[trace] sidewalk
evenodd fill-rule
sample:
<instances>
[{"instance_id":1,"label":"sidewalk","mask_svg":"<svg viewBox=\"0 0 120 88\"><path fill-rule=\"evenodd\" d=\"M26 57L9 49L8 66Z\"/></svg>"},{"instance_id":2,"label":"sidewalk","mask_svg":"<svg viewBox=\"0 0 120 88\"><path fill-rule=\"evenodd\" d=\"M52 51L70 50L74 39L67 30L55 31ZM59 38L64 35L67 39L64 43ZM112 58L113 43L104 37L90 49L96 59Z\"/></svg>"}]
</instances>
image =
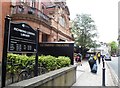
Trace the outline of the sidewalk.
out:
<instances>
[{"instance_id":1,"label":"sidewalk","mask_svg":"<svg viewBox=\"0 0 120 88\"><path fill-rule=\"evenodd\" d=\"M73 84L73 86L102 86L102 63L98 64L97 62L98 68L97 73L96 74L92 73L91 72L89 65L90 64L86 61L81 62L83 63L81 67L80 64L78 67L77 65L76 76L76 83ZM112 76L111 75L110 70L106 64L105 65L105 69L106 67L105 72L106 72L105 75L105 85L108 86L115 86L113 82Z\"/></svg>"}]
</instances>

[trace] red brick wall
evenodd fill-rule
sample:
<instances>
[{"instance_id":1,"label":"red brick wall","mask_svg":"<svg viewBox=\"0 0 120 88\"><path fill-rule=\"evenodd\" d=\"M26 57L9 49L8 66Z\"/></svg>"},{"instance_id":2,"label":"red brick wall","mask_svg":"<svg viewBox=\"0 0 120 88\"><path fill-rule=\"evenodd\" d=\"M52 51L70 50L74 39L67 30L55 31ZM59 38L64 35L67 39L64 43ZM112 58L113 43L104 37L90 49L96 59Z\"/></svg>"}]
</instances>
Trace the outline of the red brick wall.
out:
<instances>
[{"instance_id":1,"label":"red brick wall","mask_svg":"<svg viewBox=\"0 0 120 88\"><path fill-rule=\"evenodd\" d=\"M2 60L2 54L3 44L4 30L4 20L5 22L4 18L7 17L5 16L10 14L10 5L11 3L7 1L8 2L0 2L0 12L3 14L0 14L0 63ZM56 32L52 30L52 34L51 32L51 28L47 27L46 27L43 25L35 22L23 20L16 20L19 22L25 22L32 26L32 28L37 29L38 27L41 31L39 37L39 42L43 41L40 39L42 39L42 35L41 37L42 33L45 33L49 35L49 36L48 40L51 41L53 41L57 39L57 33ZM57 30L58 28L57 27L57 22L53 22L52 26L56 28ZM66 32L61 30L65 30L68 29L69 32L69 25L66 26L68 27L66 29L62 28L63 29L59 29L60 30L63 32ZM47 15L49 10L50 11L55 10L55 8L53 9L46 10L45 14L46 13ZM68 21L67 25L68 24L69 24L69 18L68 20L67 17L68 19L67 15L68 14L65 15L66 19L66 21ZM64 37L63 38L65 37L61 35L61 36L59 34L59 37ZM36 3L36 7L38 7L38 3ZM56 18L58 18L57 16Z\"/></svg>"},{"instance_id":2,"label":"red brick wall","mask_svg":"<svg viewBox=\"0 0 120 88\"><path fill-rule=\"evenodd\" d=\"M0 63L2 60L2 55L3 43L4 31L4 27L5 23L4 25L5 20L3 19L7 16L5 15L9 15L10 13L10 2L2 2L4 1L0 2L0 13L2 13L0 16Z\"/></svg>"}]
</instances>

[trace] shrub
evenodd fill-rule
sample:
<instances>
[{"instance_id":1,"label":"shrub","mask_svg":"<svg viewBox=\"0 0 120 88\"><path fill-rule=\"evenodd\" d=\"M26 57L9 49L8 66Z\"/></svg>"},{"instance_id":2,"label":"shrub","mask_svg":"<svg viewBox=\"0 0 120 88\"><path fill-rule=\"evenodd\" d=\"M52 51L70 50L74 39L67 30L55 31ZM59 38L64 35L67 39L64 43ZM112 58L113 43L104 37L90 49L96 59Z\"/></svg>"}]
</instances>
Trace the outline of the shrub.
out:
<instances>
[{"instance_id":1,"label":"shrub","mask_svg":"<svg viewBox=\"0 0 120 88\"><path fill-rule=\"evenodd\" d=\"M43 56L39 56L39 63L42 63L43 66L47 68L48 71L55 70L57 65L56 62L56 58L50 55L45 56L41 55Z\"/></svg>"},{"instance_id":2,"label":"shrub","mask_svg":"<svg viewBox=\"0 0 120 88\"><path fill-rule=\"evenodd\" d=\"M29 56L29 57L25 55L21 55L9 53L7 56L7 62L12 62L12 64L18 64L18 66L11 66L11 64L7 64L7 72L18 72L19 71L24 67L30 66L31 64L33 65L29 68L34 69L35 60L35 56ZM46 56L42 55L38 57L38 62L39 66L43 66L49 71L50 71L64 67L71 65L70 64L70 58L69 57L61 56L57 57L59 58L49 55Z\"/></svg>"},{"instance_id":3,"label":"shrub","mask_svg":"<svg viewBox=\"0 0 120 88\"><path fill-rule=\"evenodd\" d=\"M65 67L70 65L70 58L68 57L62 56L58 56L60 57L56 58L57 62L57 67L60 68Z\"/></svg>"},{"instance_id":4,"label":"shrub","mask_svg":"<svg viewBox=\"0 0 120 88\"><path fill-rule=\"evenodd\" d=\"M25 55L21 55L9 53L7 56L7 63L8 61L7 66L7 72L16 72L20 71L23 67L26 67L30 65L28 64L32 64L36 61L35 60L34 56L29 57ZM31 70L33 67L32 65ZM15 65L15 66L14 67L14 65Z\"/></svg>"}]
</instances>

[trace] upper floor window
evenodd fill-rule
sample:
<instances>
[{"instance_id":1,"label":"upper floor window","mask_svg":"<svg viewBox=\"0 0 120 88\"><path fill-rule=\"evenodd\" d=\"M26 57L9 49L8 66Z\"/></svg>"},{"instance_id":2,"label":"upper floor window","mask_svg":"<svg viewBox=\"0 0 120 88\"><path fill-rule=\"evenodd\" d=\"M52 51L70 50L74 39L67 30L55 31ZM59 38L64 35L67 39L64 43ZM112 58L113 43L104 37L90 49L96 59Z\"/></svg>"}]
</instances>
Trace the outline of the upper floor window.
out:
<instances>
[{"instance_id":1,"label":"upper floor window","mask_svg":"<svg viewBox=\"0 0 120 88\"><path fill-rule=\"evenodd\" d=\"M41 8L41 0L37 0L38 2L36 3L39 3L38 6L39 11Z\"/></svg>"},{"instance_id":2,"label":"upper floor window","mask_svg":"<svg viewBox=\"0 0 120 88\"><path fill-rule=\"evenodd\" d=\"M30 0L30 5L31 7L35 7L35 0Z\"/></svg>"},{"instance_id":3,"label":"upper floor window","mask_svg":"<svg viewBox=\"0 0 120 88\"><path fill-rule=\"evenodd\" d=\"M24 2L25 4L26 0L20 0L20 2Z\"/></svg>"},{"instance_id":4,"label":"upper floor window","mask_svg":"<svg viewBox=\"0 0 120 88\"><path fill-rule=\"evenodd\" d=\"M44 12L44 7L45 9L44 5L42 5L41 12Z\"/></svg>"},{"instance_id":5,"label":"upper floor window","mask_svg":"<svg viewBox=\"0 0 120 88\"><path fill-rule=\"evenodd\" d=\"M63 17L59 17L59 24L64 27L66 27L66 25L65 18Z\"/></svg>"}]
</instances>

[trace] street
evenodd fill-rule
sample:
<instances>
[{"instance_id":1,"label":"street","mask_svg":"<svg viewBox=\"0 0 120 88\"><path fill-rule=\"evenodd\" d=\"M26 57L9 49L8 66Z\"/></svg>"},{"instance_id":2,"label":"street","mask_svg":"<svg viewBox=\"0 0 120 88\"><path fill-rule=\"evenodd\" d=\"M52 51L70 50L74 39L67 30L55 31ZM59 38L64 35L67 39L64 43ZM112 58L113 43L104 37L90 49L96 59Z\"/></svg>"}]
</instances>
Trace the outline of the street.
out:
<instances>
[{"instance_id":1,"label":"street","mask_svg":"<svg viewBox=\"0 0 120 88\"><path fill-rule=\"evenodd\" d=\"M106 63L108 63L112 69L113 69L117 76L118 74L118 68L119 70L118 65L118 57L111 57L111 61L106 61Z\"/></svg>"},{"instance_id":2,"label":"street","mask_svg":"<svg viewBox=\"0 0 120 88\"><path fill-rule=\"evenodd\" d=\"M109 66L112 72L112 73L116 80L120 79L118 75L119 75L118 72L119 70L120 72L120 68L118 68L118 64L119 66L118 61L118 57L111 57L111 61L106 61L106 62Z\"/></svg>"}]
</instances>

